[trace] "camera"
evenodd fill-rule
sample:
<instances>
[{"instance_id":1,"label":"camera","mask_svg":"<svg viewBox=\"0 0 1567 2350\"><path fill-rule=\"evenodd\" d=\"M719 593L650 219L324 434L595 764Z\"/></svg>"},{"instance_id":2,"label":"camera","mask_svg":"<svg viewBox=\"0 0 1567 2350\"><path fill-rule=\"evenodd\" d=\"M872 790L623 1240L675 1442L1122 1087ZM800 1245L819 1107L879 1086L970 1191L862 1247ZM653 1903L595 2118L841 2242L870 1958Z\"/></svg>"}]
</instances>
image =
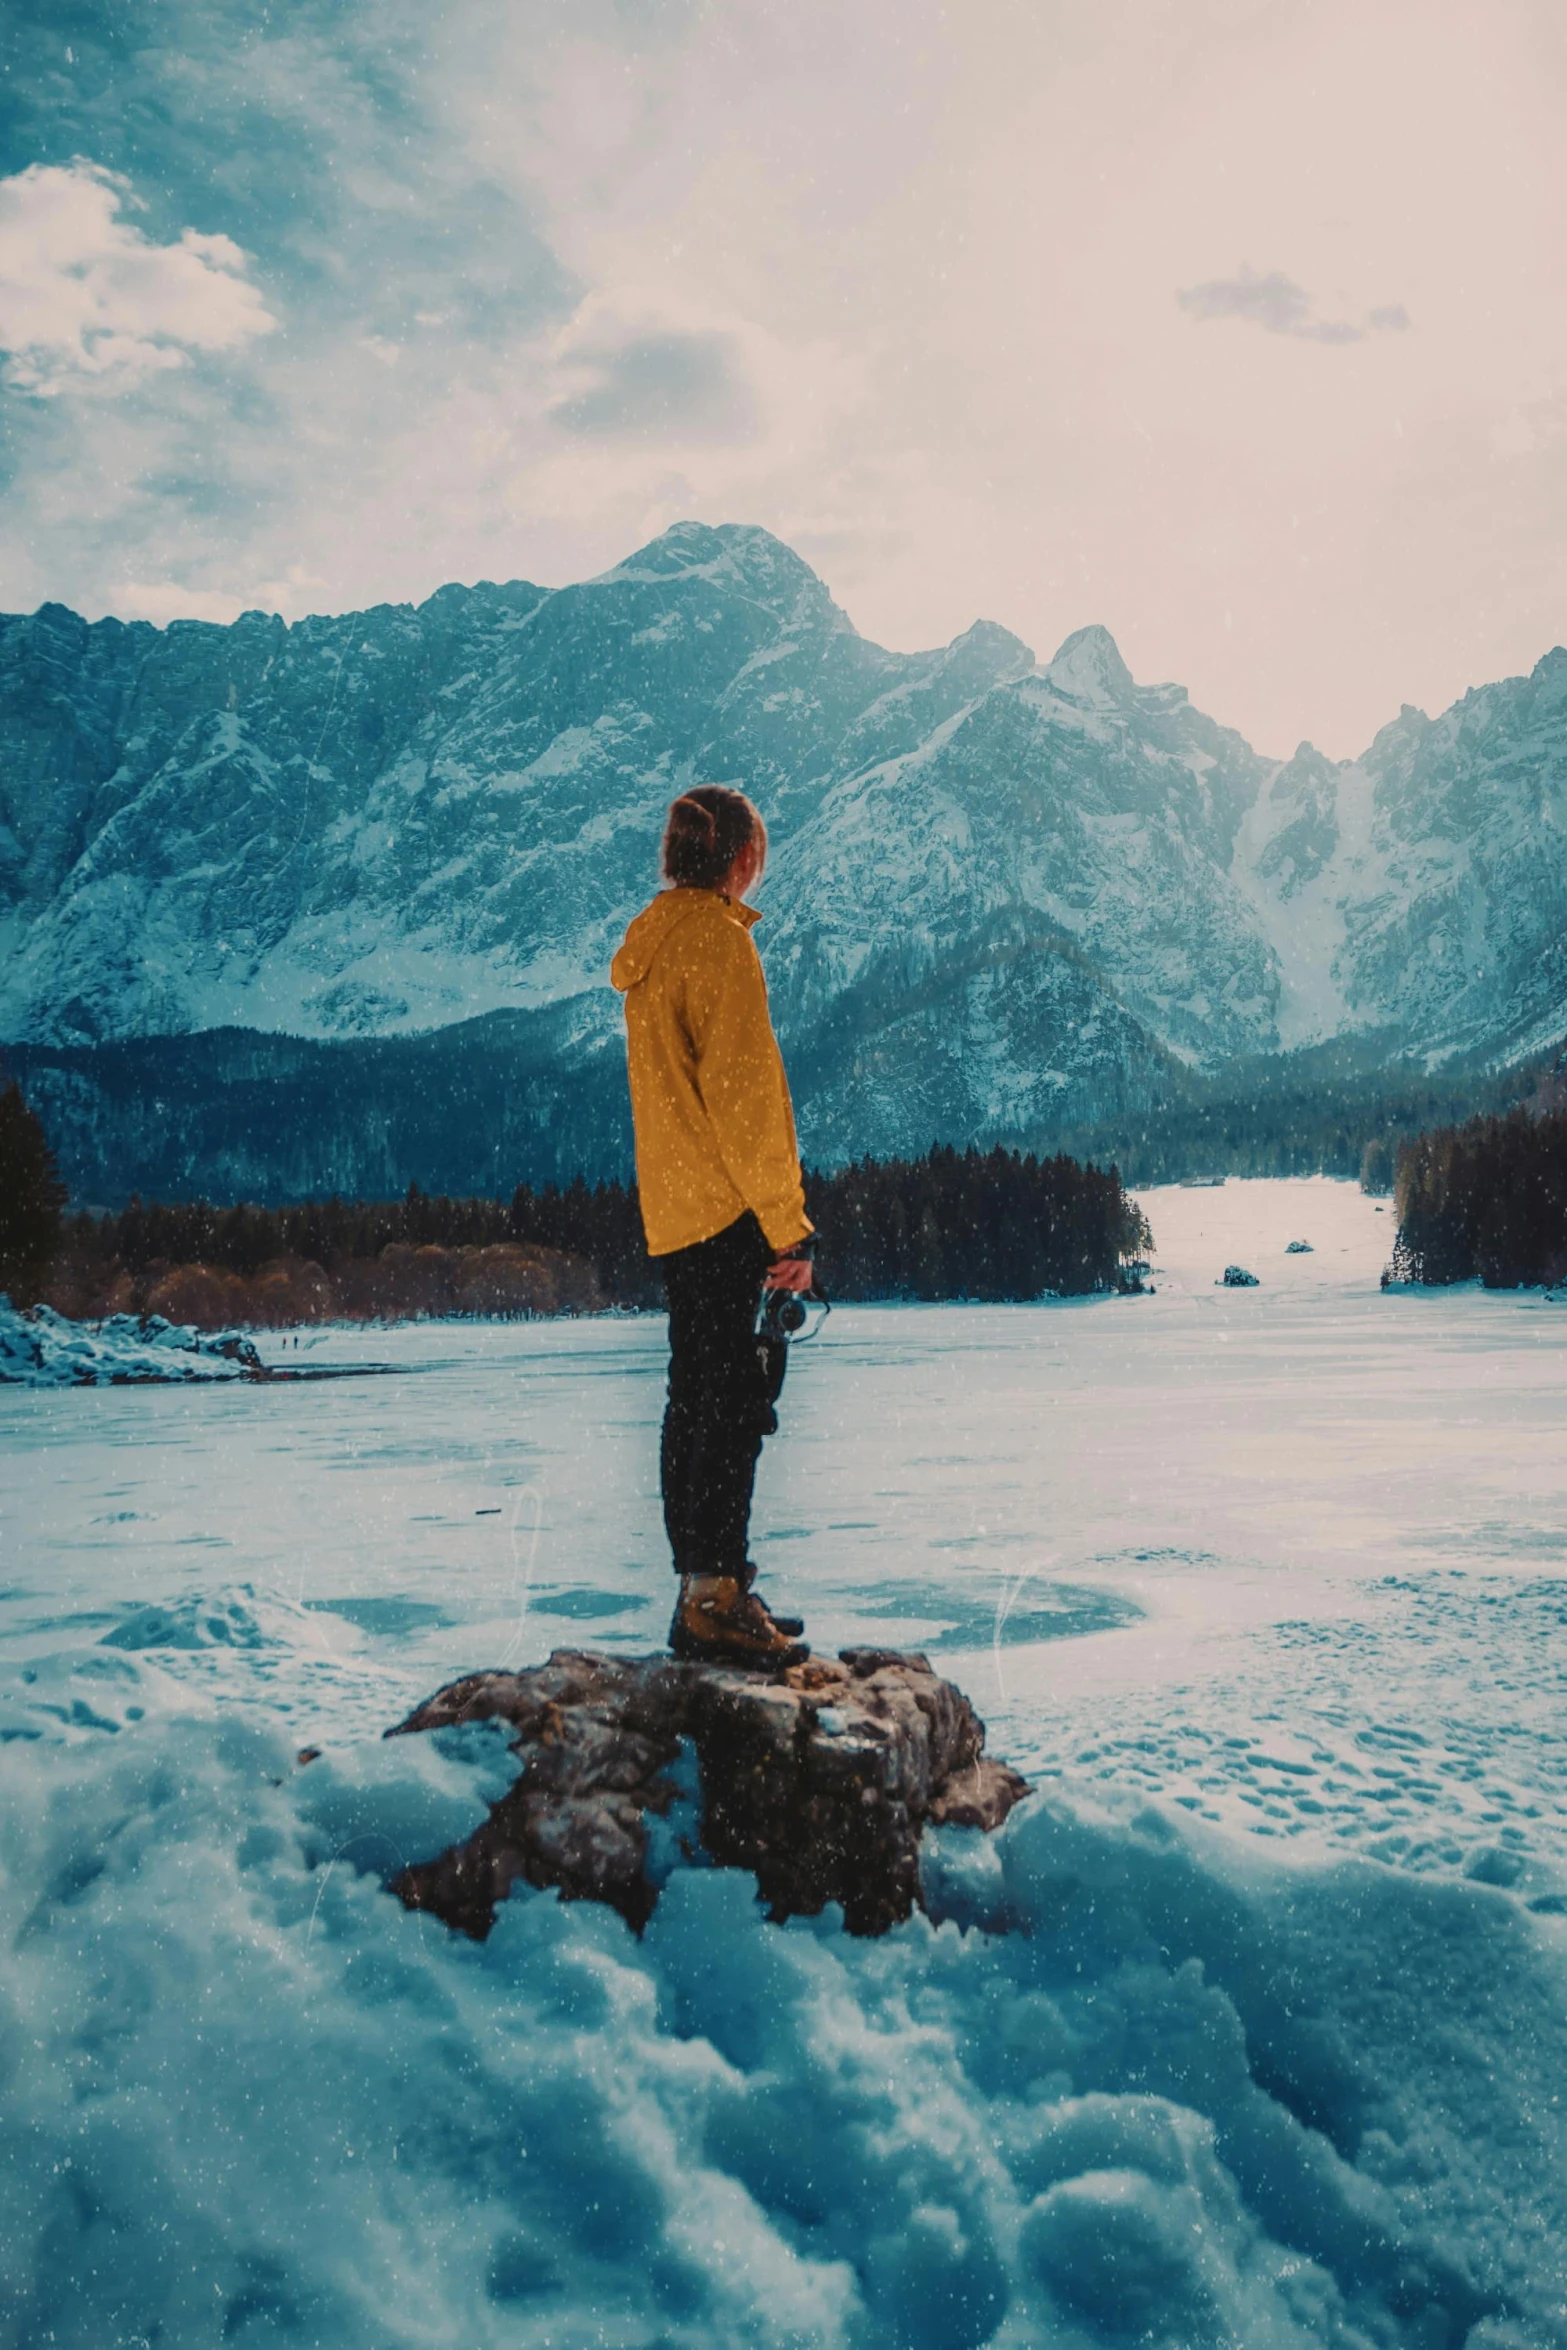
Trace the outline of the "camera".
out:
<instances>
[{"instance_id":1,"label":"camera","mask_svg":"<svg viewBox=\"0 0 1567 2350\"><path fill-rule=\"evenodd\" d=\"M760 1338L786 1341L802 1329L807 1321L807 1308L800 1293L781 1289L765 1291L756 1330Z\"/></svg>"},{"instance_id":2,"label":"camera","mask_svg":"<svg viewBox=\"0 0 1567 2350\"><path fill-rule=\"evenodd\" d=\"M764 1434L776 1433L777 1419L772 1407L776 1404L785 1377L790 1341L804 1332L807 1338L816 1336L816 1331L806 1331L810 1306L819 1309L818 1331L830 1308L828 1299L812 1278L812 1287L805 1292L782 1288L768 1288L763 1291L755 1326L756 1347L767 1403ZM808 1260L814 1256L813 1240L806 1241L794 1253Z\"/></svg>"}]
</instances>

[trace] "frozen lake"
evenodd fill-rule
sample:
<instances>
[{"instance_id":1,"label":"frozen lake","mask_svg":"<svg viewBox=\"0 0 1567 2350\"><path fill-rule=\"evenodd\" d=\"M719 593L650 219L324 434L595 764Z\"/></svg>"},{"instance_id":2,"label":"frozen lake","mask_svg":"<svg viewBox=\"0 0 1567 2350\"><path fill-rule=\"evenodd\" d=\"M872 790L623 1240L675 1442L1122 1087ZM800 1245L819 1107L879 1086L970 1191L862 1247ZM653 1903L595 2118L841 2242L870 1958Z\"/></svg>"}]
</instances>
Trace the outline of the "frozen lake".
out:
<instances>
[{"instance_id":1,"label":"frozen lake","mask_svg":"<svg viewBox=\"0 0 1567 2350\"><path fill-rule=\"evenodd\" d=\"M1011 1759L1131 1778L1246 1829L1347 1838L1410 1861L1460 1861L1474 1835L1491 1831L1543 1866L1567 1860L1561 1631L1567 1609L1567 1309L1530 1295L1380 1293L1391 1222L1350 1185L1303 1180L1146 1194L1157 1243L1153 1297L1035 1307L842 1307L792 1365L782 1436L764 1450L753 1545L770 1589L804 1612L820 1647L861 1640L926 1646L969 1691ZM404 1376L293 1386L0 1394L4 1652L13 1658L110 1639L232 1703L259 1703L316 1743L379 1730L442 1679L487 1661L533 1661L563 1642L637 1649L661 1643L671 1590L655 1492L663 1323L628 1320L333 1331L262 1345L279 1362L387 1362ZM1231 1260L1259 1274L1255 1291L1215 1286Z\"/></svg>"},{"instance_id":2,"label":"frozen lake","mask_svg":"<svg viewBox=\"0 0 1567 2350\"><path fill-rule=\"evenodd\" d=\"M1046 1807L1003 1839L1035 1948L1064 1862L1130 1901L1152 1819L1208 1891L1304 1936L1319 1980L1407 1973L1411 1941L1433 1933L1453 1960L1428 2019L1484 2090L1410 2086L1421 2006L1380 2019L1331 2000L1332 2066L1361 2068L1353 2128L1253 2065L1247 2080L1353 2180L1354 2231L1428 2249L1418 2289L1328 2222L1288 2222L1274 2158L1229 2154L1218 2095L1123 2053L1136 2001L1122 1984L1122 2056L1030 2061L1016 1958L956 1961L922 1921L874 1951L818 1927L766 1930L711 1878L667 1898L648 1940L526 1894L480 1957L380 1894L376 1876L474 1810L485 1764L378 1747L379 1731L457 1671L572 1645L658 1646L671 1593L654 1486L664 1347L657 1319L318 1332L262 1350L288 1364L381 1362L398 1375L284 1386L0 1393L0 1635L8 1930L21 1957L7 2026L54 2053L13 2070L8 2128L94 2187L8 2189L33 2341L168 2339L562 2342L1222 2341L1510 2345L1565 2342L1561 2117L1541 2071L1567 2054L1561 1975L1567 1901L1567 1308L1532 1294L1380 1292L1393 1221L1350 1186L1306 1180L1150 1192L1154 1296L1030 1307L841 1308L796 1360L759 1482L754 1545L770 1593L805 1613L813 1640L922 1646L974 1696L994 1748L1046 1787ZM703 2177L731 2219L718 2252L684 2205L579 2252L590 2291L560 2266L573 2229L537 2180L467 2189L447 2154L400 2154L384 2086L367 2088L376 2006L410 1997L421 2046L443 2001L448 2061L496 2065L496 2013L543 2000L534 2051L555 2085L543 2141L592 2176L573 2103ZM841 2113L819 2145L817 2200L709 2120L677 2151L680 2103L740 2094L665 2077L695 2044L741 2081L785 2083L784 2135L820 2095L825 1967L867 2035L892 2033L936 2120L881 2082L881 2130L902 2164L862 2201L861 2236L886 2206L894 2249L862 2257L825 2207L846 2197ZM775 2044L712 2021L694 1951L716 1936L779 1977ZM996 2154L1016 2118L1093 2096L1128 2109L1075 2171ZM1198 2219L1169 2218L1173 2154L1138 2153L1154 2089L1217 2145L1238 2219L1181 2156ZM162 1972L228 2055L184 2159L180 2115L207 2058L161 2007ZM317 2199L346 2176L343 2257L283 2177L304 2137ZM1224 1979L1223 1952L1160 1927L1163 1980ZM986 2188L941 2184L963 2112L992 2150ZM179 2256L139 2252L111 2292L99 2256L164 2213ZM322 2035L339 2098L331 2125L263 2051L309 2073ZM1013 2082L968 2047L991 2008L1022 2049ZM249 2101L265 2190L242 2189L228 2093ZM995 1858L954 1861L954 1915L987 1915L980 1881ZM398 2286L360 2274L386 2228L401 2230ZM518 2046L497 2097L542 2096ZM328 1750L292 1793L290 1749ZM687 2282L660 2287L647 2229ZM1215 1286L1230 1261L1259 1275L1254 1290ZM1018 1937L965 1936L953 1948L1008 1952ZM570 1966L599 1988L559 2007ZM1249 2047L1262 2029L1226 1980ZM680 1905L729 1902L697 1929ZM265 1890L240 1883L252 1843Z\"/></svg>"}]
</instances>

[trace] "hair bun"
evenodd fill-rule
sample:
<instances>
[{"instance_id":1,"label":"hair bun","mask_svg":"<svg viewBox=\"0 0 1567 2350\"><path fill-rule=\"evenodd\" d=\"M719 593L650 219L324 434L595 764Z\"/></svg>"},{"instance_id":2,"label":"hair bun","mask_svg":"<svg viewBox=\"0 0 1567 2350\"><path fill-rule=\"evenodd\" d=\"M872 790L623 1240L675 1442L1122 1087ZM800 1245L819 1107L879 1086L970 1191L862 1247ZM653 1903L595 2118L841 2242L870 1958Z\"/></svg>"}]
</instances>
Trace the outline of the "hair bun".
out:
<instances>
[{"instance_id":1,"label":"hair bun","mask_svg":"<svg viewBox=\"0 0 1567 2350\"><path fill-rule=\"evenodd\" d=\"M765 850L766 833L757 810L745 795L724 785L699 785L678 796L669 807L664 837L662 862L665 876L677 886L716 888L723 884L741 853L758 839Z\"/></svg>"},{"instance_id":2,"label":"hair bun","mask_svg":"<svg viewBox=\"0 0 1567 2350\"><path fill-rule=\"evenodd\" d=\"M698 824L705 837L715 838L717 828L716 819L711 810L689 795L682 795L673 804L670 811L671 824L677 823L682 830Z\"/></svg>"}]
</instances>

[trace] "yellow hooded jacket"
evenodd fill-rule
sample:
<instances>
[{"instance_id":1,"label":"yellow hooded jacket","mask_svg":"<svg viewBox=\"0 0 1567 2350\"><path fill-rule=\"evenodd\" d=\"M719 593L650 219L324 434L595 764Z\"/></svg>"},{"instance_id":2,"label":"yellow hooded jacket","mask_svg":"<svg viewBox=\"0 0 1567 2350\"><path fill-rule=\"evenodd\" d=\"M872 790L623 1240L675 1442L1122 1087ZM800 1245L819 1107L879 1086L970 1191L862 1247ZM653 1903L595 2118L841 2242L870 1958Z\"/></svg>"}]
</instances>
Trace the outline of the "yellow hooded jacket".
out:
<instances>
[{"instance_id":1,"label":"yellow hooded jacket","mask_svg":"<svg viewBox=\"0 0 1567 2350\"><path fill-rule=\"evenodd\" d=\"M682 887L664 890L634 919L610 969L613 985L624 994L638 1183L649 1253L662 1256L715 1236L751 1209L775 1252L784 1250L813 1230L807 1216L788 1084L770 1019L764 975L750 931L759 914L713 890Z\"/></svg>"}]
</instances>

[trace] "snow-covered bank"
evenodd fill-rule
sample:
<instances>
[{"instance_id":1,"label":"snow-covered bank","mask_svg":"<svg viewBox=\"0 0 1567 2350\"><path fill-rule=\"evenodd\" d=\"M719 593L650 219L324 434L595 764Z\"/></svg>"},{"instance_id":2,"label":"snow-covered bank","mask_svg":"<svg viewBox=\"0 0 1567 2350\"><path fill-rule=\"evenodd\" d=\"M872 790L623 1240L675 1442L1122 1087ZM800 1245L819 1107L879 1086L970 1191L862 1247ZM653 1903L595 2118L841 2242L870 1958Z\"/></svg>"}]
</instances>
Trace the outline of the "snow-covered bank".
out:
<instances>
[{"instance_id":1,"label":"snow-covered bank","mask_svg":"<svg viewBox=\"0 0 1567 2350\"><path fill-rule=\"evenodd\" d=\"M73 1321L42 1304L20 1312L0 1293L0 1382L33 1387L97 1386L242 1378L260 1374L260 1358L251 1339L234 1330L205 1332L152 1315L115 1314L93 1323Z\"/></svg>"},{"instance_id":2,"label":"snow-covered bank","mask_svg":"<svg viewBox=\"0 0 1567 2350\"><path fill-rule=\"evenodd\" d=\"M763 1457L756 1555L819 1642L927 1646L1043 1794L997 1841L999 1880L952 1848L938 1902L1005 1933L912 1926L871 1947L821 1926L762 1927L739 1881L683 1876L639 1945L609 1916L519 1897L481 1951L401 1912L379 1878L468 1832L511 1763L494 1742L446 1752L379 1734L441 1680L575 1640L623 1655L654 1644L669 1597L655 1497L663 1333L656 1319L378 1331L375 1351L419 1379L0 1393L0 1674L6 1693L0 1892L10 1964L0 2002L0 2305L22 2307L18 2343L269 2341L579 2345L823 2344L1337 2344L1340 2350L1532 2350L1565 2345L1560 2079L1567 2050L1567 1449L1560 1441L1567 1314L1536 1296L1378 1293L1391 1222L1349 1187L1298 1182L1149 1195L1157 1296L1035 1308L842 1309L790 1373L783 1437ZM287 1354L304 1368L357 1361L364 1333L324 1330ZM1212 1286L1229 1260L1260 1274L1256 1291Z\"/></svg>"},{"instance_id":3,"label":"snow-covered bank","mask_svg":"<svg viewBox=\"0 0 1567 2350\"><path fill-rule=\"evenodd\" d=\"M17 2343L219 2343L736 2345L1218 2344L1519 2350L1567 2338L1567 1932L1502 1891L1355 1863L1293 1868L1164 1808L1078 1781L1047 1787L990 1846L948 1832L936 1930L919 1918L881 1943L851 1942L833 1919L770 1928L737 1873L679 1873L640 1944L611 1912L516 1893L483 1946L402 1911L380 1880L473 1825L510 1766L500 1741L471 1734L341 1747L302 1771L279 1733L204 1710L147 1658L102 1651L7 1687L7 1801L1 1827L9 1965L1 2002L5 2294Z\"/></svg>"}]
</instances>

